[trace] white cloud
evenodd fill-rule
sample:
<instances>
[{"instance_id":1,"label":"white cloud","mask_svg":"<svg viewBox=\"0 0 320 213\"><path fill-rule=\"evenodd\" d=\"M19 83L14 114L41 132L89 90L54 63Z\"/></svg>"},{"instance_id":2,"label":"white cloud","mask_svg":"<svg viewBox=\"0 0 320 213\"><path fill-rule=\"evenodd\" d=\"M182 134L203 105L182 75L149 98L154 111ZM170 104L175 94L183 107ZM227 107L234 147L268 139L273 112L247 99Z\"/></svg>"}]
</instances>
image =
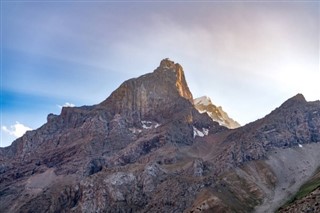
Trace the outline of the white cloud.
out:
<instances>
[{"instance_id":1,"label":"white cloud","mask_svg":"<svg viewBox=\"0 0 320 213\"><path fill-rule=\"evenodd\" d=\"M72 103L67 102L63 105L57 105L60 109L64 107L74 107L76 106Z\"/></svg>"},{"instance_id":2,"label":"white cloud","mask_svg":"<svg viewBox=\"0 0 320 213\"><path fill-rule=\"evenodd\" d=\"M24 135L26 131L32 130L31 128L24 125L18 122L16 122L16 124L10 126L10 128L5 127L7 126L2 126L2 130L7 133L17 138L22 136Z\"/></svg>"}]
</instances>

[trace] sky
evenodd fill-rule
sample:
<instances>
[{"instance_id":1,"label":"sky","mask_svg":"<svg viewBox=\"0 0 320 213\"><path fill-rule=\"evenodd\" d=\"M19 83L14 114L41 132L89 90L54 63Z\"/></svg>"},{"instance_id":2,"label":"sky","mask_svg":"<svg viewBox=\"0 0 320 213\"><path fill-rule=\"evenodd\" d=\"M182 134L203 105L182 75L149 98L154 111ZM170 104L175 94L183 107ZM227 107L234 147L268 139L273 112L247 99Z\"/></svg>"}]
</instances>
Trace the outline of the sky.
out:
<instances>
[{"instance_id":1,"label":"sky","mask_svg":"<svg viewBox=\"0 0 320 213\"><path fill-rule=\"evenodd\" d=\"M7 146L27 130L36 129L45 123L48 113L60 114L62 106L77 106L97 104L104 100L125 80L151 72L157 67L162 59L168 58L182 65L190 89L194 97L209 96L214 104L221 106L234 119L243 125L263 117L291 97L301 92L308 101L320 100L319 28L320 1L57 1L29 1L1 0L1 8L1 147Z\"/></svg>"}]
</instances>

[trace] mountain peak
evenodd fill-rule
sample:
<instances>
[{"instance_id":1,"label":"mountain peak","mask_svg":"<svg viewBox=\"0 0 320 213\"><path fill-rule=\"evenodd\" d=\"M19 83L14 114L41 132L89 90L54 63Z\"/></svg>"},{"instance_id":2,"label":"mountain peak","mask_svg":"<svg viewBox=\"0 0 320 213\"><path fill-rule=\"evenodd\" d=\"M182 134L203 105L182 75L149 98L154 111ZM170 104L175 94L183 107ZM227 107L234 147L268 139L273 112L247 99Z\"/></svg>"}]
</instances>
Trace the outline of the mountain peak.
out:
<instances>
[{"instance_id":1,"label":"mountain peak","mask_svg":"<svg viewBox=\"0 0 320 213\"><path fill-rule=\"evenodd\" d=\"M179 73L179 72L183 74L184 75L183 69L181 65L178 63L176 63L168 58L164 58L166 59L161 60L159 67L154 71L158 73L160 72L165 73L168 71L171 71L175 73Z\"/></svg>"},{"instance_id":2,"label":"mountain peak","mask_svg":"<svg viewBox=\"0 0 320 213\"><path fill-rule=\"evenodd\" d=\"M163 68L170 68L174 67L175 64L174 61L173 61L168 58L166 58L162 60L161 59L160 66L158 67Z\"/></svg>"},{"instance_id":3,"label":"mountain peak","mask_svg":"<svg viewBox=\"0 0 320 213\"><path fill-rule=\"evenodd\" d=\"M184 72L182 67L180 64L176 63L168 58L164 58L166 59L161 60L159 67L155 70L155 73L160 76L158 76L158 80L168 80L175 83L175 85L180 95L181 96L193 103L193 97L186 82ZM172 72L168 72L169 71L170 71Z\"/></svg>"},{"instance_id":4,"label":"mountain peak","mask_svg":"<svg viewBox=\"0 0 320 213\"><path fill-rule=\"evenodd\" d=\"M306 100L304 96L302 95L304 94L299 93L298 94L289 99L289 100L294 101L302 102L306 102Z\"/></svg>"},{"instance_id":5,"label":"mountain peak","mask_svg":"<svg viewBox=\"0 0 320 213\"><path fill-rule=\"evenodd\" d=\"M137 78L134 78L126 81L103 102L100 104L103 106L110 106L113 112L121 114L133 114L132 120L137 120L158 117L161 119L160 115L167 114L177 107L176 105L182 106L181 103L181 99L187 100L191 106L193 102L193 97L189 89L184 75L183 68L178 64L168 59L164 59L160 62L160 66L155 69L154 72L143 75Z\"/></svg>"},{"instance_id":6,"label":"mountain peak","mask_svg":"<svg viewBox=\"0 0 320 213\"><path fill-rule=\"evenodd\" d=\"M305 98L302 94L298 93L298 94L290 98L281 105L282 106L291 106L297 104L303 104L307 102Z\"/></svg>"}]
</instances>

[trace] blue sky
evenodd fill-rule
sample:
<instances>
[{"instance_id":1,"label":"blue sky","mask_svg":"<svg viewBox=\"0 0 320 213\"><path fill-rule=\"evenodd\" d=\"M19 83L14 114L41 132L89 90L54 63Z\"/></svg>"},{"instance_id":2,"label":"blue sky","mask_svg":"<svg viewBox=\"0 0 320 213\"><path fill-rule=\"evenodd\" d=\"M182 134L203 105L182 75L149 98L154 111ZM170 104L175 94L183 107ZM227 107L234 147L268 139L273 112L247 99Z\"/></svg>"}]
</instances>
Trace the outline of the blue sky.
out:
<instances>
[{"instance_id":1,"label":"blue sky","mask_svg":"<svg viewBox=\"0 0 320 213\"><path fill-rule=\"evenodd\" d=\"M320 99L319 42L319 2L315 1L282 2L272 1L231 1L227 2L219 1L186 2L180 1L122 1L1 1L1 139L0 146L8 146L26 126L33 130L45 123L47 114L52 113L60 114L61 106L67 103L78 106L95 104L102 101L125 80L153 71L158 65L161 59L168 57L184 67L186 77L194 97L205 95L211 97L212 101L223 108L231 117L243 124L261 118L290 97L302 92L309 101Z\"/></svg>"}]
</instances>

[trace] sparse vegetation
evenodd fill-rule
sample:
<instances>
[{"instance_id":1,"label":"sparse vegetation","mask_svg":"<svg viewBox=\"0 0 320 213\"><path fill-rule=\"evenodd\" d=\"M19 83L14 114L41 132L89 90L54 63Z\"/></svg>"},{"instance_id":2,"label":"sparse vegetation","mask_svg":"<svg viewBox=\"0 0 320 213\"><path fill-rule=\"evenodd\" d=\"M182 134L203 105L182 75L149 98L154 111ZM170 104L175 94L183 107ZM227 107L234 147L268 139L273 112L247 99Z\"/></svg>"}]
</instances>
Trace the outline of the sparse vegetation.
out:
<instances>
[{"instance_id":1,"label":"sparse vegetation","mask_svg":"<svg viewBox=\"0 0 320 213\"><path fill-rule=\"evenodd\" d=\"M315 174L311 179L301 186L298 192L281 207L279 208L277 212L279 212L279 210L283 209L291 204L297 200L301 199L308 195L315 190L320 187L320 169L319 167L317 171Z\"/></svg>"}]
</instances>

